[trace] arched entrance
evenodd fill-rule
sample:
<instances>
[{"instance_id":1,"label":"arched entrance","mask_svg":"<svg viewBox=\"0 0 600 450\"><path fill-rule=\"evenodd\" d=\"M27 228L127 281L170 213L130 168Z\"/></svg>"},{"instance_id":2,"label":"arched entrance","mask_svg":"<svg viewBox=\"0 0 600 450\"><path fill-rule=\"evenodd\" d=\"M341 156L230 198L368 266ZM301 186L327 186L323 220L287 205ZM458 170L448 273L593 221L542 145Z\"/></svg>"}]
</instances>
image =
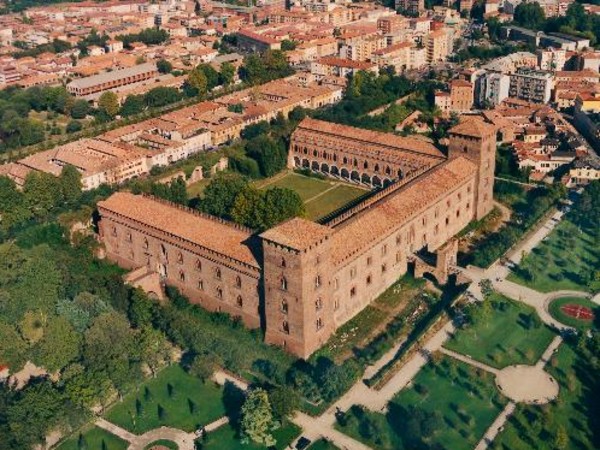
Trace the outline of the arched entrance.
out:
<instances>
[{"instance_id":1,"label":"arched entrance","mask_svg":"<svg viewBox=\"0 0 600 450\"><path fill-rule=\"evenodd\" d=\"M341 171L341 177L345 179L349 179L349 172L346 168L342 168Z\"/></svg>"}]
</instances>

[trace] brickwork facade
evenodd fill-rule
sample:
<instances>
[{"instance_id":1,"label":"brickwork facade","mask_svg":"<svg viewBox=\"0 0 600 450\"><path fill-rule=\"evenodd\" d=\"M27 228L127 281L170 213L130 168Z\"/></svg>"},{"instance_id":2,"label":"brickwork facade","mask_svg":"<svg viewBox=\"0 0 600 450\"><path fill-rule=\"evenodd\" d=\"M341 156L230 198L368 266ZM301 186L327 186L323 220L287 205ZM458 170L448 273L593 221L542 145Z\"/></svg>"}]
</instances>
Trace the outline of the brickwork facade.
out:
<instances>
[{"instance_id":1,"label":"brickwork facade","mask_svg":"<svg viewBox=\"0 0 600 450\"><path fill-rule=\"evenodd\" d=\"M163 282L177 287L192 301L212 311L221 311L241 318L247 326L264 328L266 342L281 346L293 354L306 358L323 345L339 327L357 314L415 264L416 273L421 274L429 269L414 256L418 251L439 252L437 262L428 271L445 280L448 266L455 264L456 246L452 244L452 238L472 220L480 218L491 210L495 146L495 128L480 121L463 122L451 130L448 157L428 143L378 133L306 119L291 136L289 164L293 167L309 159L308 166L332 176L331 167L346 169L351 180L351 168L361 168L361 175L385 177L386 167L390 167L389 186L345 213L324 223L317 223L299 218L291 219L257 236L250 230L155 199L119 192L98 205L101 218L98 228L109 258L125 268L145 267L159 274Z\"/></svg>"}]
</instances>

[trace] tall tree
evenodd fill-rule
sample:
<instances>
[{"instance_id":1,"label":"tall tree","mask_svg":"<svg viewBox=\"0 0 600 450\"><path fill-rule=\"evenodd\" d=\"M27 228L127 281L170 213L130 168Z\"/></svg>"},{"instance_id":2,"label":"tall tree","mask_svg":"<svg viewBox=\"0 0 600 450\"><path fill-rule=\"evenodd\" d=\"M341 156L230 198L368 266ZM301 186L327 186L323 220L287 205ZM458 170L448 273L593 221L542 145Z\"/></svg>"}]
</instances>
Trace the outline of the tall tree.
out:
<instances>
[{"instance_id":1,"label":"tall tree","mask_svg":"<svg viewBox=\"0 0 600 450\"><path fill-rule=\"evenodd\" d=\"M119 103L118 99L117 94L111 91L106 91L101 94L98 100L98 108L111 118L114 118L118 114L119 110Z\"/></svg>"},{"instance_id":2,"label":"tall tree","mask_svg":"<svg viewBox=\"0 0 600 450\"><path fill-rule=\"evenodd\" d=\"M275 445L276 441L270 432L273 428L273 418L268 396L265 390L258 388L249 392L241 409L241 431L245 440L250 440L256 443L264 445L268 447Z\"/></svg>"}]
</instances>

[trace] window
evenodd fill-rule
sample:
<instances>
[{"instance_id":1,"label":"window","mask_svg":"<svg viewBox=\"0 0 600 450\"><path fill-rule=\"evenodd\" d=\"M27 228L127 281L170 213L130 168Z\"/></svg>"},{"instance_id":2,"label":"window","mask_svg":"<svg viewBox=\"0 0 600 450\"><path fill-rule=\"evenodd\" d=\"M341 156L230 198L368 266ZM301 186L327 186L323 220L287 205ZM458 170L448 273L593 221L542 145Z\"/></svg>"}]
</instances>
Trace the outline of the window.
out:
<instances>
[{"instance_id":1,"label":"window","mask_svg":"<svg viewBox=\"0 0 600 450\"><path fill-rule=\"evenodd\" d=\"M434 235L437 235L439 231L439 226L437 223L434 228Z\"/></svg>"},{"instance_id":2,"label":"window","mask_svg":"<svg viewBox=\"0 0 600 450\"><path fill-rule=\"evenodd\" d=\"M222 280L222 275L221 270L218 266L216 269L215 267L215 277L220 280L221 278Z\"/></svg>"},{"instance_id":3,"label":"window","mask_svg":"<svg viewBox=\"0 0 600 450\"><path fill-rule=\"evenodd\" d=\"M459 208L456 212L456 216L457 218L460 217L460 212Z\"/></svg>"},{"instance_id":4,"label":"window","mask_svg":"<svg viewBox=\"0 0 600 450\"><path fill-rule=\"evenodd\" d=\"M396 263L399 263L401 260L401 252L397 252L396 255Z\"/></svg>"},{"instance_id":5,"label":"window","mask_svg":"<svg viewBox=\"0 0 600 450\"><path fill-rule=\"evenodd\" d=\"M350 297L354 297L356 294L356 287L352 287L350 290Z\"/></svg>"},{"instance_id":6,"label":"window","mask_svg":"<svg viewBox=\"0 0 600 450\"><path fill-rule=\"evenodd\" d=\"M117 237L117 230L115 226L113 226L112 229L112 236Z\"/></svg>"},{"instance_id":7,"label":"window","mask_svg":"<svg viewBox=\"0 0 600 450\"><path fill-rule=\"evenodd\" d=\"M381 255L384 256L387 254L387 244L384 244L381 249Z\"/></svg>"},{"instance_id":8,"label":"window","mask_svg":"<svg viewBox=\"0 0 600 450\"><path fill-rule=\"evenodd\" d=\"M287 314L288 312L288 303L286 299L283 299L281 302L281 310L282 312Z\"/></svg>"},{"instance_id":9,"label":"window","mask_svg":"<svg viewBox=\"0 0 600 450\"><path fill-rule=\"evenodd\" d=\"M396 245L400 245L402 241L401 234L398 234L396 237Z\"/></svg>"},{"instance_id":10,"label":"window","mask_svg":"<svg viewBox=\"0 0 600 450\"><path fill-rule=\"evenodd\" d=\"M143 247L143 248L147 250L149 247L149 243L147 238L144 238Z\"/></svg>"},{"instance_id":11,"label":"window","mask_svg":"<svg viewBox=\"0 0 600 450\"><path fill-rule=\"evenodd\" d=\"M163 258L167 261L168 261L168 253L166 247L163 245L165 244L161 244L161 253Z\"/></svg>"},{"instance_id":12,"label":"window","mask_svg":"<svg viewBox=\"0 0 600 450\"><path fill-rule=\"evenodd\" d=\"M280 266L285 268L286 266L286 262L285 258L282 257L281 259Z\"/></svg>"},{"instance_id":13,"label":"window","mask_svg":"<svg viewBox=\"0 0 600 450\"><path fill-rule=\"evenodd\" d=\"M218 287L217 286L216 292L217 296L219 299L223 299L223 293L222 288Z\"/></svg>"},{"instance_id":14,"label":"window","mask_svg":"<svg viewBox=\"0 0 600 450\"><path fill-rule=\"evenodd\" d=\"M284 333L289 334L290 330L289 329L289 325L287 321L283 321L282 326L282 330Z\"/></svg>"},{"instance_id":15,"label":"window","mask_svg":"<svg viewBox=\"0 0 600 450\"><path fill-rule=\"evenodd\" d=\"M386 264L382 264L381 268L381 272L384 273L386 272L387 268Z\"/></svg>"},{"instance_id":16,"label":"window","mask_svg":"<svg viewBox=\"0 0 600 450\"><path fill-rule=\"evenodd\" d=\"M372 280L372 276L369 274L366 278L366 284L369 285L371 284Z\"/></svg>"},{"instance_id":17,"label":"window","mask_svg":"<svg viewBox=\"0 0 600 450\"><path fill-rule=\"evenodd\" d=\"M316 323L316 329L319 330L323 328L323 322L322 318L317 318Z\"/></svg>"},{"instance_id":18,"label":"window","mask_svg":"<svg viewBox=\"0 0 600 450\"><path fill-rule=\"evenodd\" d=\"M356 274L356 267L352 267L350 270L350 276L351 278L355 278Z\"/></svg>"},{"instance_id":19,"label":"window","mask_svg":"<svg viewBox=\"0 0 600 450\"><path fill-rule=\"evenodd\" d=\"M132 234L133 233L129 232L127 234L127 240L128 242L132 242Z\"/></svg>"},{"instance_id":20,"label":"window","mask_svg":"<svg viewBox=\"0 0 600 450\"><path fill-rule=\"evenodd\" d=\"M288 287L287 279L285 277L281 277L280 284L281 291L282 290L287 291Z\"/></svg>"},{"instance_id":21,"label":"window","mask_svg":"<svg viewBox=\"0 0 600 450\"><path fill-rule=\"evenodd\" d=\"M185 282L185 273L182 271L180 271L179 274L179 278L181 282Z\"/></svg>"},{"instance_id":22,"label":"window","mask_svg":"<svg viewBox=\"0 0 600 450\"><path fill-rule=\"evenodd\" d=\"M319 296L315 302L315 309L318 311L322 309L323 307L323 302L321 298Z\"/></svg>"},{"instance_id":23,"label":"window","mask_svg":"<svg viewBox=\"0 0 600 450\"><path fill-rule=\"evenodd\" d=\"M370 266L372 263L372 257L370 256L368 257L367 258L367 262L366 260L367 266Z\"/></svg>"},{"instance_id":24,"label":"window","mask_svg":"<svg viewBox=\"0 0 600 450\"><path fill-rule=\"evenodd\" d=\"M339 281L336 277L334 280L334 289L338 289L339 287Z\"/></svg>"},{"instance_id":25,"label":"window","mask_svg":"<svg viewBox=\"0 0 600 450\"><path fill-rule=\"evenodd\" d=\"M183 258L183 254L180 252L179 251L177 260L179 264L183 264L184 260Z\"/></svg>"},{"instance_id":26,"label":"window","mask_svg":"<svg viewBox=\"0 0 600 450\"><path fill-rule=\"evenodd\" d=\"M339 299L335 298L337 299L334 299L334 308L335 310L339 309Z\"/></svg>"},{"instance_id":27,"label":"window","mask_svg":"<svg viewBox=\"0 0 600 450\"><path fill-rule=\"evenodd\" d=\"M470 203L467 203L466 205L466 209L469 210L470 208Z\"/></svg>"},{"instance_id":28,"label":"window","mask_svg":"<svg viewBox=\"0 0 600 450\"><path fill-rule=\"evenodd\" d=\"M200 290L204 290L204 287L203 280L198 280L197 287Z\"/></svg>"},{"instance_id":29,"label":"window","mask_svg":"<svg viewBox=\"0 0 600 450\"><path fill-rule=\"evenodd\" d=\"M447 225L448 225L450 221L448 216L447 218L446 216L445 223Z\"/></svg>"},{"instance_id":30,"label":"window","mask_svg":"<svg viewBox=\"0 0 600 450\"><path fill-rule=\"evenodd\" d=\"M236 303L237 307L242 308L243 306L243 300L241 296L242 295L238 295L236 301Z\"/></svg>"},{"instance_id":31,"label":"window","mask_svg":"<svg viewBox=\"0 0 600 450\"><path fill-rule=\"evenodd\" d=\"M321 279L320 275L316 275L315 280L315 288L319 288L321 285Z\"/></svg>"},{"instance_id":32,"label":"window","mask_svg":"<svg viewBox=\"0 0 600 450\"><path fill-rule=\"evenodd\" d=\"M241 288L242 286L242 281L240 276L236 276L236 286L237 288Z\"/></svg>"},{"instance_id":33,"label":"window","mask_svg":"<svg viewBox=\"0 0 600 450\"><path fill-rule=\"evenodd\" d=\"M202 269L202 263L200 259L197 259L195 262L195 269L200 272Z\"/></svg>"}]
</instances>

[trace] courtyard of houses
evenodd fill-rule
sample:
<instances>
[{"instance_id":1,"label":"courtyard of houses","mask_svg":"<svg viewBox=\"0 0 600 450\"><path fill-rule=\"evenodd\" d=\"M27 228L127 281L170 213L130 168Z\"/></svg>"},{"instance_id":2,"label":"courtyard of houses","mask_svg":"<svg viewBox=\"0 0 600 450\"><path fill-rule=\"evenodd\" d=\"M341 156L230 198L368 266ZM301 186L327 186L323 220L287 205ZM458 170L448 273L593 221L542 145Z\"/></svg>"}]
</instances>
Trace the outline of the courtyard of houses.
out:
<instances>
[{"instance_id":1,"label":"courtyard of houses","mask_svg":"<svg viewBox=\"0 0 600 450\"><path fill-rule=\"evenodd\" d=\"M453 301L461 313L452 319L443 317L385 381L368 387L362 379L327 409L313 416L297 411L293 420L274 432L278 450L293 446L303 437L313 442L311 449L410 449L418 439L435 448L469 449L545 447L539 431L524 442L519 431L530 418L545 413L550 433L555 433L567 426L569 418L579 426L569 431L569 443L587 446L591 443L591 431L585 424L585 386L574 374L573 366L578 357L561 336L573 328L561 322L552 303L563 299L597 307L599 300L582 289L564 290L560 283L551 291L543 292L513 281L519 265L536 255L539 247L554 244L567 224L562 212L557 211L533 231L503 259L484 270L475 267L459 268L463 275L472 280L466 292ZM239 394L248 388L248 382L218 371L210 381L203 382L174 365L162 371L156 379L149 380L86 428L63 442L58 448L62 450L80 449L83 441L88 449L143 450L159 443L167 448L193 449L198 430L204 430L204 438L198 440L203 449L263 448L255 445L243 445L229 419L241 406L231 401L231 392ZM420 283L405 277L379 298L372 308L332 339L329 352L348 355L375 337L382 326L404 311L412 299L429 291ZM395 358L407 336L400 336L387 352L367 366L362 378L369 379ZM294 174L285 173L267 183L298 183L306 182Z\"/></svg>"}]
</instances>

